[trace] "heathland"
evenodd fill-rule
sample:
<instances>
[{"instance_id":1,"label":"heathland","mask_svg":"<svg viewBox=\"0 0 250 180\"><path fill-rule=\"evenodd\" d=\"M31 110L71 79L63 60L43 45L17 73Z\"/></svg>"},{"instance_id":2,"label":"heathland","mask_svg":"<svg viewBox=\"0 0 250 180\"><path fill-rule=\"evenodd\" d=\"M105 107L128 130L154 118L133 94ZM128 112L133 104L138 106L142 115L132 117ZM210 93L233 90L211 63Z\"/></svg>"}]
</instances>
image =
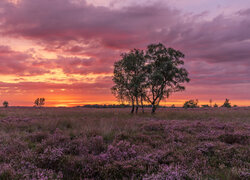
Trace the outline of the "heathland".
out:
<instances>
[{"instance_id":1,"label":"heathland","mask_svg":"<svg viewBox=\"0 0 250 180\"><path fill-rule=\"evenodd\" d=\"M174 108L162 108L153 116L148 108L144 114L131 115L128 108L118 109L66 108L13 108L0 108L0 179L149 179L250 179L250 153L249 149L250 121L250 108L196 108L192 109Z\"/></svg>"}]
</instances>

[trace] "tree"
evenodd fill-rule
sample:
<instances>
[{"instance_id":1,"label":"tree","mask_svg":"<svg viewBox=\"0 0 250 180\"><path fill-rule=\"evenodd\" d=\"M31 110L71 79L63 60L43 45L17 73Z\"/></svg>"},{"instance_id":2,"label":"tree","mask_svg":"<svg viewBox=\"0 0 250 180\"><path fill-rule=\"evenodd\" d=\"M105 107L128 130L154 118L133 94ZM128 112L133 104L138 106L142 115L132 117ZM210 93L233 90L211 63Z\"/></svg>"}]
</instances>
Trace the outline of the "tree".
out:
<instances>
[{"instance_id":1,"label":"tree","mask_svg":"<svg viewBox=\"0 0 250 180\"><path fill-rule=\"evenodd\" d=\"M8 101L4 101L3 104L3 105L6 109L9 105Z\"/></svg>"},{"instance_id":2,"label":"tree","mask_svg":"<svg viewBox=\"0 0 250 180\"><path fill-rule=\"evenodd\" d=\"M212 107L212 101L213 103L212 99L209 100L210 103L210 107Z\"/></svg>"},{"instance_id":3,"label":"tree","mask_svg":"<svg viewBox=\"0 0 250 180\"><path fill-rule=\"evenodd\" d=\"M34 106L41 107L45 104L45 98L37 98L34 103L36 105Z\"/></svg>"},{"instance_id":4,"label":"tree","mask_svg":"<svg viewBox=\"0 0 250 180\"><path fill-rule=\"evenodd\" d=\"M128 52L130 53L125 53L121 54L122 59L114 63L114 72L113 81L115 84L111 89L112 93L115 95L118 100L123 102L126 101L132 103L132 108L131 113L134 113L135 103L136 105L136 114L138 111L138 109L140 102L143 109L143 103L145 96L144 92L145 84L145 63L144 52L141 50L135 49Z\"/></svg>"},{"instance_id":5,"label":"tree","mask_svg":"<svg viewBox=\"0 0 250 180\"><path fill-rule=\"evenodd\" d=\"M182 58L184 58L184 54L172 48L166 48L163 44L159 43L160 44L152 44L147 47L146 54L143 50L135 49L127 53L122 54L122 59L114 63L114 72L113 81L115 84L111 89L112 93L115 95L118 100L124 102L124 101L132 103L132 108L131 112L132 114L136 103L136 113L137 113L139 105L141 105L143 110L143 103L144 101L152 105L152 113L154 113L162 100L169 97L171 93L184 90L183 82L189 82L188 73L185 69L180 66L184 64Z\"/></svg>"},{"instance_id":6,"label":"tree","mask_svg":"<svg viewBox=\"0 0 250 180\"><path fill-rule=\"evenodd\" d=\"M152 113L156 113L155 112L160 103L162 99L168 98L171 93L186 90L182 83L189 82L188 74L187 70L179 66L184 64L184 61L180 59L185 58L183 53L172 48L166 48L163 44L159 43L160 44L152 44L147 47L146 56L145 55L146 63L146 71L147 69L146 78L146 84L145 95L147 102L152 105Z\"/></svg>"},{"instance_id":7,"label":"tree","mask_svg":"<svg viewBox=\"0 0 250 180\"><path fill-rule=\"evenodd\" d=\"M183 106L183 108L198 108L199 107L198 104L198 99L194 100L190 100L185 102Z\"/></svg>"},{"instance_id":8,"label":"tree","mask_svg":"<svg viewBox=\"0 0 250 180\"><path fill-rule=\"evenodd\" d=\"M176 108L174 104L170 106L172 107L170 108Z\"/></svg>"},{"instance_id":9,"label":"tree","mask_svg":"<svg viewBox=\"0 0 250 180\"><path fill-rule=\"evenodd\" d=\"M214 106L216 108L219 106L215 103Z\"/></svg>"},{"instance_id":10,"label":"tree","mask_svg":"<svg viewBox=\"0 0 250 180\"><path fill-rule=\"evenodd\" d=\"M231 102L230 104L229 99L226 99L223 105L221 106L224 107L231 108Z\"/></svg>"}]
</instances>

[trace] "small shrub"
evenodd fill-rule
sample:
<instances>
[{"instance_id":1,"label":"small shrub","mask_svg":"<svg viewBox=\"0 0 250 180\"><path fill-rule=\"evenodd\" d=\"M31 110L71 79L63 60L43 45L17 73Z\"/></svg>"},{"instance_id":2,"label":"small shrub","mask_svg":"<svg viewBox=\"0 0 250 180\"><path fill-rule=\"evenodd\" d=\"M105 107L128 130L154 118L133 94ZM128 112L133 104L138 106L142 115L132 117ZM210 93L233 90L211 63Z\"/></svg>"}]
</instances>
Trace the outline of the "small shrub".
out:
<instances>
[{"instance_id":1,"label":"small shrub","mask_svg":"<svg viewBox=\"0 0 250 180\"><path fill-rule=\"evenodd\" d=\"M222 107L231 108L231 102L230 104L229 99L226 99L223 105L222 106Z\"/></svg>"},{"instance_id":2,"label":"small shrub","mask_svg":"<svg viewBox=\"0 0 250 180\"><path fill-rule=\"evenodd\" d=\"M58 170L60 165L61 164L64 157L63 149L62 148L58 148L48 147L44 150L44 152L39 154L38 159L38 164L41 167L48 168L56 170Z\"/></svg>"},{"instance_id":3,"label":"small shrub","mask_svg":"<svg viewBox=\"0 0 250 180\"><path fill-rule=\"evenodd\" d=\"M103 138L102 136L94 136L96 137L91 137L87 143L87 145L89 152L94 154L96 155L102 153L106 148L104 143Z\"/></svg>"},{"instance_id":4,"label":"small shrub","mask_svg":"<svg viewBox=\"0 0 250 180\"><path fill-rule=\"evenodd\" d=\"M248 144L249 142L249 137L247 135L235 134L224 134L220 136L219 139L223 142L230 144L238 143L239 144Z\"/></svg>"},{"instance_id":5,"label":"small shrub","mask_svg":"<svg viewBox=\"0 0 250 180\"><path fill-rule=\"evenodd\" d=\"M10 166L12 165L6 164L0 164L0 179L3 180L10 180L14 179L15 175L15 170Z\"/></svg>"},{"instance_id":6,"label":"small shrub","mask_svg":"<svg viewBox=\"0 0 250 180\"><path fill-rule=\"evenodd\" d=\"M34 143L40 143L49 136L48 135L46 132L35 132L33 133L27 137L27 139Z\"/></svg>"},{"instance_id":7,"label":"small shrub","mask_svg":"<svg viewBox=\"0 0 250 180\"><path fill-rule=\"evenodd\" d=\"M172 107L170 108L176 108L174 104L170 106Z\"/></svg>"},{"instance_id":8,"label":"small shrub","mask_svg":"<svg viewBox=\"0 0 250 180\"><path fill-rule=\"evenodd\" d=\"M190 100L185 102L183 106L185 108L198 108L199 107L198 104L198 99L194 100Z\"/></svg>"},{"instance_id":9,"label":"small shrub","mask_svg":"<svg viewBox=\"0 0 250 180\"><path fill-rule=\"evenodd\" d=\"M9 105L8 101L4 101L3 104L3 105L6 109Z\"/></svg>"},{"instance_id":10,"label":"small shrub","mask_svg":"<svg viewBox=\"0 0 250 180\"><path fill-rule=\"evenodd\" d=\"M186 171L177 166L178 167L175 167L163 165L162 167L161 165L160 171L158 173L150 175L146 175L143 179L144 180L175 180L187 179L191 179L188 175Z\"/></svg>"},{"instance_id":11,"label":"small shrub","mask_svg":"<svg viewBox=\"0 0 250 180\"><path fill-rule=\"evenodd\" d=\"M215 103L214 106L216 108L219 106Z\"/></svg>"}]
</instances>

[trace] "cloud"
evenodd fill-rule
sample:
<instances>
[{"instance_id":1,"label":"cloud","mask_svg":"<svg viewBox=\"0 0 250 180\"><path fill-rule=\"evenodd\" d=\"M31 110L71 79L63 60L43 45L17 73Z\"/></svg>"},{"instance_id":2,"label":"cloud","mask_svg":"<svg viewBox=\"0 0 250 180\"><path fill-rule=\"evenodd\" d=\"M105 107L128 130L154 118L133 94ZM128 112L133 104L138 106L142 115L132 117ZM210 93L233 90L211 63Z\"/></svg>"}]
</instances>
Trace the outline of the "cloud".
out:
<instances>
[{"instance_id":1,"label":"cloud","mask_svg":"<svg viewBox=\"0 0 250 180\"><path fill-rule=\"evenodd\" d=\"M103 67L103 63L95 59L91 58L86 58L68 57L58 56L57 59L54 60L53 63L56 68L58 68L62 69L65 74L80 74L84 75L89 74L106 74L111 72L112 71L112 67Z\"/></svg>"},{"instance_id":2,"label":"cloud","mask_svg":"<svg viewBox=\"0 0 250 180\"><path fill-rule=\"evenodd\" d=\"M185 62L185 66L190 73L192 86L197 87L209 85L220 88L226 85L238 86L243 88L250 87L250 73L248 69L250 65L249 48L250 50L250 16L249 9L240 9L234 13L225 15L221 14L213 18L206 18L208 12L194 13L186 13L171 7L162 1L156 1L153 3L142 3L130 5L125 3L121 8L117 8L106 6L94 6L82 0L21 0L16 5L6 0L0 0L0 36L29 40L39 45L44 52L54 53L56 57L51 59L34 56L32 52L20 52L6 46L0 46L0 74L15 74L19 76L30 75L39 75L50 73L54 69L61 69L63 73L67 75L74 74L86 75L91 74L111 74L114 61L118 60L120 53L133 48L144 48L150 43L156 43L161 42L167 45L183 51L186 56ZM108 86L112 86L111 78L108 77ZM85 90L92 88L86 85ZM112 2L116 6L116 0ZM77 85L72 87L77 89Z\"/></svg>"},{"instance_id":3,"label":"cloud","mask_svg":"<svg viewBox=\"0 0 250 180\"><path fill-rule=\"evenodd\" d=\"M250 46L250 20L248 10L242 10L238 12L239 16L225 17L221 15L210 21L201 19L195 15L184 14L163 4L156 3L145 6L128 6L121 9L111 9L108 7L97 7L87 4L84 0L78 3L68 0L42 0L23 0L17 5L4 4L2 15L4 20L0 27L3 34L27 38L41 43L48 49L56 51L64 50L69 53L76 54L87 50L91 52L91 47L82 47L81 43L88 44L100 44L100 48L105 48L106 51L127 49L137 47L143 48L149 43L162 41L167 44L182 49L191 59L202 59L211 62L232 61L236 58L242 60L248 60L248 50Z\"/></svg>"},{"instance_id":4,"label":"cloud","mask_svg":"<svg viewBox=\"0 0 250 180\"><path fill-rule=\"evenodd\" d=\"M7 74L12 74L20 76L25 76L40 75L45 74L50 72L51 71L39 68L32 66L32 64L33 58L31 54L23 53L24 52L13 51L10 47L6 46L0 46L0 74L9 75Z\"/></svg>"},{"instance_id":5,"label":"cloud","mask_svg":"<svg viewBox=\"0 0 250 180\"><path fill-rule=\"evenodd\" d=\"M17 5L5 5L3 13L4 18L4 22L1 27L3 33L10 35L28 38L44 42L48 42L63 46L70 41L87 40L92 39L101 40L103 44L109 47L122 48L128 48L128 44L131 48L136 42L144 41L146 36L163 26L174 24L178 17L178 12L168 8L157 5L153 5L148 7L139 6L133 7L127 7L123 9L112 10L107 7L96 7L86 4L83 0L81 4L76 4L69 0L42 0L23 0Z\"/></svg>"}]
</instances>

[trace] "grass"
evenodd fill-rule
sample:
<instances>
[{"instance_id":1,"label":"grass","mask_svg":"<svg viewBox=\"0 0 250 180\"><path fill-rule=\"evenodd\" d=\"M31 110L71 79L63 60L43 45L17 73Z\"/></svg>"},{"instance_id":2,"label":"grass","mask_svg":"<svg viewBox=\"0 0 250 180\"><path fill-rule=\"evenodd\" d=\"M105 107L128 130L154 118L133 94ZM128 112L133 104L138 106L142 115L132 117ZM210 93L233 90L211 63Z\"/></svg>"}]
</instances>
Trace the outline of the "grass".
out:
<instances>
[{"instance_id":1,"label":"grass","mask_svg":"<svg viewBox=\"0 0 250 180\"><path fill-rule=\"evenodd\" d=\"M249 143L250 121L250 108L230 108L168 109L159 109L155 115L150 115L150 109L146 109L146 114L131 115L128 109L98 109L76 108L0 108L0 179L87 179L165 179L248 179L250 175Z\"/></svg>"}]
</instances>

